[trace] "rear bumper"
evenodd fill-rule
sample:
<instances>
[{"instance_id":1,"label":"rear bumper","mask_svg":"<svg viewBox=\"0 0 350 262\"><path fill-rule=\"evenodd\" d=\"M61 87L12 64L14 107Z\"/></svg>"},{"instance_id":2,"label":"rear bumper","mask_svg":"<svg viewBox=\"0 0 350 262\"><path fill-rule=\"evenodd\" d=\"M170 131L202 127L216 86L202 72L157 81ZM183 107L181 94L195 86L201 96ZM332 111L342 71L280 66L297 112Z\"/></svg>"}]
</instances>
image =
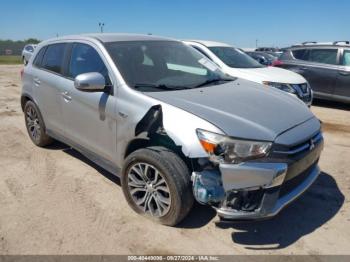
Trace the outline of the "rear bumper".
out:
<instances>
[{"instance_id":1,"label":"rear bumper","mask_svg":"<svg viewBox=\"0 0 350 262\"><path fill-rule=\"evenodd\" d=\"M320 172L319 166L315 165L308 173L305 179L292 190L280 197L280 190L275 190L267 191L264 195L259 208L251 212L243 211L239 211L224 207L216 208L217 214L222 218L231 220L248 219L254 219L265 218L274 216L280 212L283 208L296 199L308 189L313 183L317 178Z\"/></svg>"}]
</instances>

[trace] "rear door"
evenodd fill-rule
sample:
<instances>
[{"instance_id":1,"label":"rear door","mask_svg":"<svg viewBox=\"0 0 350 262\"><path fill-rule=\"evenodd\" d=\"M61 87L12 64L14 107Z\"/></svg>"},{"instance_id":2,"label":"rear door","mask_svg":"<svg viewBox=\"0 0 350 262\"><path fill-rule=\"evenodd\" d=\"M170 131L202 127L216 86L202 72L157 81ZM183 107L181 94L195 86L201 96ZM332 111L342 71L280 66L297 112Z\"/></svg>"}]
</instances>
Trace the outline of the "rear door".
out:
<instances>
[{"instance_id":1,"label":"rear door","mask_svg":"<svg viewBox=\"0 0 350 262\"><path fill-rule=\"evenodd\" d=\"M52 44L45 47L40 50L33 64L33 80L35 96L47 129L54 132L64 134L62 111L60 100L61 96L60 95L63 89L62 67L67 45L64 43L58 43L56 44Z\"/></svg>"},{"instance_id":2,"label":"rear door","mask_svg":"<svg viewBox=\"0 0 350 262\"><path fill-rule=\"evenodd\" d=\"M74 79L77 75L90 72L99 72L106 78L106 85L112 85L110 78L109 71L99 52L92 45L85 43L73 43L70 58L66 65L63 94L61 97L61 101L65 127L65 135L68 139L79 147L91 153L93 153L106 160L114 161L113 157L116 157L116 98L113 94L113 91L109 92L86 92L78 90L74 86Z\"/></svg>"},{"instance_id":3,"label":"rear door","mask_svg":"<svg viewBox=\"0 0 350 262\"><path fill-rule=\"evenodd\" d=\"M294 71L303 75L310 84L316 96L319 95L330 95L334 92L336 84L337 73L339 60L338 49L336 48L318 48L313 48L293 50L292 52L294 57L299 60L297 65Z\"/></svg>"},{"instance_id":4,"label":"rear door","mask_svg":"<svg viewBox=\"0 0 350 262\"><path fill-rule=\"evenodd\" d=\"M334 96L342 96L340 97L344 99L350 101L350 49L343 49L342 52L341 60L341 64L339 67L337 78L337 83L336 88L334 92Z\"/></svg>"}]
</instances>

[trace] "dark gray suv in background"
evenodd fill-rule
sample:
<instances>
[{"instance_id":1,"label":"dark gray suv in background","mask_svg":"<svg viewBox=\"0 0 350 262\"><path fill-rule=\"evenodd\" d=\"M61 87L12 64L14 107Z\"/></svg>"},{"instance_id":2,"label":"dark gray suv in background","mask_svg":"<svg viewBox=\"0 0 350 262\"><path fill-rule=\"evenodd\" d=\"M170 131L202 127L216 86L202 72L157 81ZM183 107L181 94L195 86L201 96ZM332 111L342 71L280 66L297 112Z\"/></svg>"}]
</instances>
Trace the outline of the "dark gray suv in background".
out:
<instances>
[{"instance_id":1,"label":"dark gray suv in background","mask_svg":"<svg viewBox=\"0 0 350 262\"><path fill-rule=\"evenodd\" d=\"M314 97L323 99L340 101L350 103L350 41L335 41L337 42L329 43L305 42L300 45L293 46L282 54L275 66L280 67L294 71L304 76L310 84L314 92Z\"/></svg>"}]
</instances>

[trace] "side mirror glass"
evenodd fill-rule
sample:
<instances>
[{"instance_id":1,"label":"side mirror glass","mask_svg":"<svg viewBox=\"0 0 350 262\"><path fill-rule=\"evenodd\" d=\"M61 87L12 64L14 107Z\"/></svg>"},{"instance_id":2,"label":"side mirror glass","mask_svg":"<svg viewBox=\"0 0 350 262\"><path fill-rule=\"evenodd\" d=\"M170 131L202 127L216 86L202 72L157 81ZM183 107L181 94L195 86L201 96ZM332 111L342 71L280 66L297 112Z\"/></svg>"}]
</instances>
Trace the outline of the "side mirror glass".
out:
<instances>
[{"instance_id":1,"label":"side mirror glass","mask_svg":"<svg viewBox=\"0 0 350 262\"><path fill-rule=\"evenodd\" d=\"M76 76L74 81L74 85L76 89L87 92L102 92L105 90L106 82L105 84L105 79L103 75L97 72L93 72L89 73L84 73Z\"/></svg>"}]
</instances>

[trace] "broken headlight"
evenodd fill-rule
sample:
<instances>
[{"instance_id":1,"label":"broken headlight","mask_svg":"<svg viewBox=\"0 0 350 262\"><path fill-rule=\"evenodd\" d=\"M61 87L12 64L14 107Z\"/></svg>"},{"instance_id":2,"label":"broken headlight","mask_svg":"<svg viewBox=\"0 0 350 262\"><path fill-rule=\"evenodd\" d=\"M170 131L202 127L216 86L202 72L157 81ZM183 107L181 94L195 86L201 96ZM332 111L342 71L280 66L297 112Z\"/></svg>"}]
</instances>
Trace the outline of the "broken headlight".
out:
<instances>
[{"instance_id":1,"label":"broken headlight","mask_svg":"<svg viewBox=\"0 0 350 262\"><path fill-rule=\"evenodd\" d=\"M259 158L266 156L272 144L271 142L255 141L244 140L234 139L227 136L215 133L200 129L197 129L197 135L201 144L204 149L208 154L211 161L217 163L232 163L236 164L247 160Z\"/></svg>"}]
</instances>

